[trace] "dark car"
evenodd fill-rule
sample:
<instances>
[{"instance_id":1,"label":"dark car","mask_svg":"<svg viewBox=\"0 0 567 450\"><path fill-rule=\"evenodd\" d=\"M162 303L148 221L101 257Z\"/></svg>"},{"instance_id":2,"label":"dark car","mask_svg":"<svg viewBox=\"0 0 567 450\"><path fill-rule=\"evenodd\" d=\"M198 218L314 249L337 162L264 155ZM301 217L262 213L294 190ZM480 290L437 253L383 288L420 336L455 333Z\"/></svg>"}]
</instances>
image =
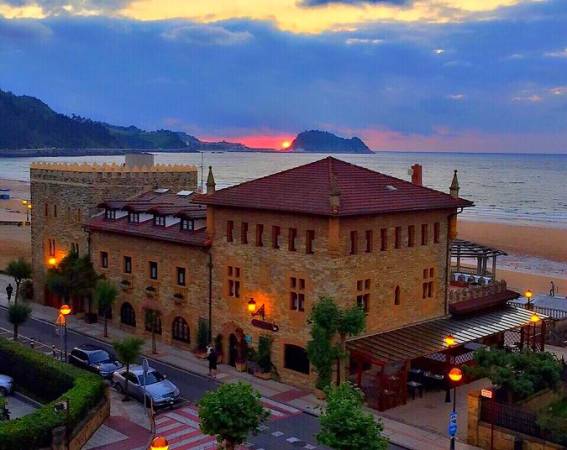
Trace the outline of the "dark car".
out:
<instances>
[{"instance_id":1,"label":"dark car","mask_svg":"<svg viewBox=\"0 0 567 450\"><path fill-rule=\"evenodd\" d=\"M124 366L118 361L107 351L99 347L90 344L86 344L74 348L70 353L69 362L74 365L96 373L105 378L111 378L113 373Z\"/></svg>"}]
</instances>

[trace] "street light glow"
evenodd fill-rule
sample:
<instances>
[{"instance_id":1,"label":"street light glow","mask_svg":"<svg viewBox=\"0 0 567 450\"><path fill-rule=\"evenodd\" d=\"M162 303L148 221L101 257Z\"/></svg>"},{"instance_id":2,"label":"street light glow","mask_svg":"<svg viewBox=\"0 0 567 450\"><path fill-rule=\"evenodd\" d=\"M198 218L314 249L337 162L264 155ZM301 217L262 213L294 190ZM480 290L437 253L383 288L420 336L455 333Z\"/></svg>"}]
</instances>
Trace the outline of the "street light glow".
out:
<instances>
[{"instance_id":1,"label":"street light glow","mask_svg":"<svg viewBox=\"0 0 567 450\"><path fill-rule=\"evenodd\" d=\"M69 315L72 311L71 307L68 305L65 304L61 306L59 310L60 314L65 315L63 316Z\"/></svg>"},{"instance_id":2,"label":"street light glow","mask_svg":"<svg viewBox=\"0 0 567 450\"><path fill-rule=\"evenodd\" d=\"M450 370L449 375L450 380L456 383L460 381L462 381L461 380L463 376L462 370L459 368L455 367Z\"/></svg>"}]
</instances>

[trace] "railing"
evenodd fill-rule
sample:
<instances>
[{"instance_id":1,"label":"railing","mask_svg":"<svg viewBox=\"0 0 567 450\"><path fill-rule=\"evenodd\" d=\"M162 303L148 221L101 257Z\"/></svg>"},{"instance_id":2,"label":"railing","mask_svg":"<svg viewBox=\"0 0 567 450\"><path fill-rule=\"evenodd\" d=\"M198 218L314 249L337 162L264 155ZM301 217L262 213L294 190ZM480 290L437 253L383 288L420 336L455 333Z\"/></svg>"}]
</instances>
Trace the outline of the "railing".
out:
<instances>
[{"instance_id":1,"label":"railing","mask_svg":"<svg viewBox=\"0 0 567 450\"><path fill-rule=\"evenodd\" d=\"M567 319L567 310L563 310L552 308L539 306L532 304L530 305L530 309L538 313L548 316L553 319L560 320ZM523 304L512 302L511 305L518 308L528 309L527 304Z\"/></svg>"},{"instance_id":2,"label":"railing","mask_svg":"<svg viewBox=\"0 0 567 450\"><path fill-rule=\"evenodd\" d=\"M506 283L503 279L502 281L497 281L485 286L472 286L467 288L449 289L448 296L449 304L451 304L467 300L485 297L491 295L497 294L506 291L507 287Z\"/></svg>"},{"instance_id":3,"label":"railing","mask_svg":"<svg viewBox=\"0 0 567 450\"><path fill-rule=\"evenodd\" d=\"M548 439L550 436L543 432L536 422L537 417L535 413L524 409L516 405L503 404L486 398L481 398L481 410L480 419L485 422L517 432L543 439Z\"/></svg>"}]
</instances>

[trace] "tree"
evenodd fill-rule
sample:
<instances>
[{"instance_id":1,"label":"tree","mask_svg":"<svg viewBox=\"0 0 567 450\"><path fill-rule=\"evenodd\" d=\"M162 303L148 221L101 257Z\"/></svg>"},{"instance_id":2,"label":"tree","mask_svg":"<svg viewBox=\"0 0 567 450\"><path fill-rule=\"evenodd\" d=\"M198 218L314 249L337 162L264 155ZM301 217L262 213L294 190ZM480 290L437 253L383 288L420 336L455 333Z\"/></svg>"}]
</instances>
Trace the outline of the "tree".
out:
<instances>
[{"instance_id":1,"label":"tree","mask_svg":"<svg viewBox=\"0 0 567 450\"><path fill-rule=\"evenodd\" d=\"M8 308L8 318L9 322L13 325L14 329L13 333L13 337L15 341L18 339L18 330L19 326L23 324L27 320L31 314L31 307L24 302L19 304L15 303L11 304Z\"/></svg>"},{"instance_id":2,"label":"tree","mask_svg":"<svg viewBox=\"0 0 567 450\"><path fill-rule=\"evenodd\" d=\"M126 337L119 341L113 342L113 347L118 357L118 359L126 365L126 372L129 372L130 365L136 361L140 355L144 341L142 339L135 337ZM124 401L129 400L128 385L128 379L127 376L124 391Z\"/></svg>"},{"instance_id":3,"label":"tree","mask_svg":"<svg viewBox=\"0 0 567 450\"><path fill-rule=\"evenodd\" d=\"M30 264L22 258L11 261L8 265L6 269L6 274L14 278L16 286L16 290L14 300L16 304L19 297L20 286L22 282L27 279L31 278L32 272L32 268Z\"/></svg>"},{"instance_id":4,"label":"tree","mask_svg":"<svg viewBox=\"0 0 567 450\"><path fill-rule=\"evenodd\" d=\"M107 327L108 317L112 307L118 294L118 291L114 283L108 280L102 279L97 281L94 294L95 301L99 308L103 311L104 319L104 337L108 337L108 331Z\"/></svg>"},{"instance_id":5,"label":"tree","mask_svg":"<svg viewBox=\"0 0 567 450\"><path fill-rule=\"evenodd\" d=\"M206 434L216 436L217 440L224 450L233 450L244 441L250 432L257 433L260 424L268 418L269 412L263 408L260 398L260 394L252 388L249 384L239 382L221 385L217 390L207 392L199 402L199 414L201 431Z\"/></svg>"},{"instance_id":6,"label":"tree","mask_svg":"<svg viewBox=\"0 0 567 450\"><path fill-rule=\"evenodd\" d=\"M365 326L365 315L363 309L356 305L351 308L341 309L337 306L333 299L329 297L323 297L314 305L310 319L312 323L311 334L312 339L308 342L307 349L309 358L315 367L318 375L317 387L322 390L326 389L331 383L333 362L337 361L337 384L340 383L341 362L346 356L346 338L361 332Z\"/></svg>"},{"instance_id":7,"label":"tree","mask_svg":"<svg viewBox=\"0 0 567 450\"><path fill-rule=\"evenodd\" d=\"M151 331L151 335L152 353L157 354L156 334L158 326L158 320L160 319L160 315L159 311L148 309L145 312L145 318L146 322L149 326Z\"/></svg>"},{"instance_id":8,"label":"tree","mask_svg":"<svg viewBox=\"0 0 567 450\"><path fill-rule=\"evenodd\" d=\"M344 383L329 391L327 397L327 403L324 413L320 416L321 430L316 437L319 443L336 450L385 450L388 445L388 439L382 435L383 426L380 421L376 421L372 415L363 411L363 397L360 391L348 383Z\"/></svg>"},{"instance_id":9,"label":"tree","mask_svg":"<svg viewBox=\"0 0 567 450\"><path fill-rule=\"evenodd\" d=\"M94 269L91 261L88 255L80 257L76 251L72 251L63 258L57 267L51 268L47 271L46 284L49 290L62 298L65 304L69 304L72 297L84 298L86 296L90 296L99 278ZM89 314L91 303L89 300Z\"/></svg>"},{"instance_id":10,"label":"tree","mask_svg":"<svg viewBox=\"0 0 567 450\"><path fill-rule=\"evenodd\" d=\"M489 350L483 348L476 351L474 355L476 366L465 367L465 372L474 377L482 378L486 377L490 379L494 385L502 389L509 395L509 399L521 399L547 388L555 388L559 382L561 374L561 364L554 355L548 352L536 352L532 351L510 352L493 348Z\"/></svg>"}]
</instances>

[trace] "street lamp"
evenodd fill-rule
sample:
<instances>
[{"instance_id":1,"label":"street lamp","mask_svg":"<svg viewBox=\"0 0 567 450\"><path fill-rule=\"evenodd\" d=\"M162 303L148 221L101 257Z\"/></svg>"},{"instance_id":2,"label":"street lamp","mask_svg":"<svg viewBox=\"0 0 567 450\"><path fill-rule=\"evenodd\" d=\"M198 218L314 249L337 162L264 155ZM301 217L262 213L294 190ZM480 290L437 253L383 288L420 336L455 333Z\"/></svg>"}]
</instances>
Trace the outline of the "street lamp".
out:
<instances>
[{"instance_id":1,"label":"street lamp","mask_svg":"<svg viewBox=\"0 0 567 450\"><path fill-rule=\"evenodd\" d=\"M453 384L453 405L452 412L450 416L449 433L451 437L450 444L450 450L455 450L455 438L457 430L457 424L456 420L457 416L456 411L456 388L458 384L463 378L463 374L461 368L455 367L450 370L448 374L449 378Z\"/></svg>"},{"instance_id":2,"label":"street lamp","mask_svg":"<svg viewBox=\"0 0 567 450\"><path fill-rule=\"evenodd\" d=\"M533 292L529 289L527 289L524 294L527 300L527 309L530 310L532 309L532 305L531 300L533 296Z\"/></svg>"},{"instance_id":3,"label":"street lamp","mask_svg":"<svg viewBox=\"0 0 567 450\"><path fill-rule=\"evenodd\" d=\"M168 450L169 448L169 444L166 438L165 438L161 436L157 436L152 439L149 450Z\"/></svg>"},{"instance_id":4,"label":"street lamp","mask_svg":"<svg viewBox=\"0 0 567 450\"><path fill-rule=\"evenodd\" d=\"M541 320L535 311L531 316L530 319L530 323L533 324L532 343L532 350L535 351L536 349L536 339L537 325ZM528 347L529 349L529 344Z\"/></svg>"},{"instance_id":5,"label":"street lamp","mask_svg":"<svg viewBox=\"0 0 567 450\"><path fill-rule=\"evenodd\" d=\"M451 335L447 335L443 340L444 344L447 348L448 349L450 349L456 345L456 339ZM450 387L447 383L445 402L450 404L451 400ZM450 358L451 354L447 353L446 352L447 358L446 357L447 365L451 364Z\"/></svg>"},{"instance_id":6,"label":"street lamp","mask_svg":"<svg viewBox=\"0 0 567 450\"><path fill-rule=\"evenodd\" d=\"M59 312L60 314L63 318L62 323L63 321L64 331L64 359L66 363L67 361L67 321L66 316L70 314L72 311L71 307L65 304L60 307Z\"/></svg>"},{"instance_id":7,"label":"street lamp","mask_svg":"<svg viewBox=\"0 0 567 450\"><path fill-rule=\"evenodd\" d=\"M50 257L48 260L48 265L52 268L54 268L56 266L57 262L56 258L54 257Z\"/></svg>"},{"instance_id":8,"label":"street lamp","mask_svg":"<svg viewBox=\"0 0 567 450\"><path fill-rule=\"evenodd\" d=\"M248 311L253 314L256 310L256 303L254 299L252 298L251 298L248 303Z\"/></svg>"},{"instance_id":9,"label":"street lamp","mask_svg":"<svg viewBox=\"0 0 567 450\"><path fill-rule=\"evenodd\" d=\"M445 346L449 348L454 346L456 343L456 342L455 338L451 335L447 335L444 339L444 342Z\"/></svg>"}]
</instances>

